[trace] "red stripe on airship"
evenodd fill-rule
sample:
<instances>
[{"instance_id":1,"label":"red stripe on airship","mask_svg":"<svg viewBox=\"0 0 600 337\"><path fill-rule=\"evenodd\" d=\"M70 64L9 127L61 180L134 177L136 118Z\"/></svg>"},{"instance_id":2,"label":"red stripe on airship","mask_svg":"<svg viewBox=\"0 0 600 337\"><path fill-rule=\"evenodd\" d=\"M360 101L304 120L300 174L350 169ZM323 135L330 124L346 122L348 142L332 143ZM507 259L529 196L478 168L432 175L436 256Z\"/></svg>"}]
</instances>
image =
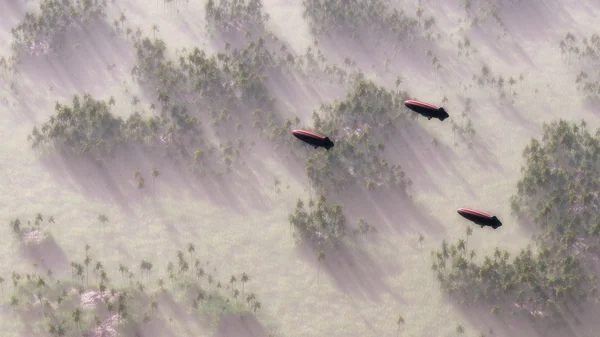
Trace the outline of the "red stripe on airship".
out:
<instances>
[{"instance_id":1,"label":"red stripe on airship","mask_svg":"<svg viewBox=\"0 0 600 337\"><path fill-rule=\"evenodd\" d=\"M419 101L413 100L408 100L404 103L407 104L415 105L419 106L436 110L440 109L438 107L431 104Z\"/></svg>"},{"instance_id":2,"label":"red stripe on airship","mask_svg":"<svg viewBox=\"0 0 600 337\"><path fill-rule=\"evenodd\" d=\"M483 216L485 217L492 218L492 216L486 213L479 211L471 209L465 208L460 208L459 207L458 212L467 213L469 213L473 215Z\"/></svg>"},{"instance_id":3,"label":"red stripe on airship","mask_svg":"<svg viewBox=\"0 0 600 337\"><path fill-rule=\"evenodd\" d=\"M304 130L294 130L293 129L292 134L300 134L317 138L321 139L325 139L325 137L319 134L312 132Z\"/></svg>"}]
</instances>

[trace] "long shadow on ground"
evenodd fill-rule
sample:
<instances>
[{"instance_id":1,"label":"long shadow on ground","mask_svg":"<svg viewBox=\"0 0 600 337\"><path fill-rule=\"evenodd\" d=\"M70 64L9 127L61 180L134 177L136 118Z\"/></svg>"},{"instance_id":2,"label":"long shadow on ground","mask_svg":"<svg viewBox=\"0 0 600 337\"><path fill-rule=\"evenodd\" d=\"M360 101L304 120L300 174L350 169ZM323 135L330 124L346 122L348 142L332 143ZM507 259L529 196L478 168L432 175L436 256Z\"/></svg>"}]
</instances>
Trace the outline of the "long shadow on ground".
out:
<instances>
[{"instance_id":1,"label":"long shadow on ground","mask_svg":"<svg viewBox=\"0 0 600 337\"><path fill-rule=\"evenodd\" d=\"M38 243L31 242L22 244L21 247L21 252L23 256L31 260L45 271L50 270L56 275L61 271L68 269L68 258L63 250L56 242L52 236L50 236Z\"/></svg>"},{"instance_id":2,"label":"long shadow on ground","mask_svg":"<svg viewBox=\"0 0 600 337\"><path fill-rule=\"evenodd\" d=\"M268 337L270 335L263 325L253 316L246 315L241 317L232 315L229 315L222 318L218 326L214 337Z\"/></svg>"},{"instance_id":3,"label":"long shadow on ground","mask_svg":"<svg viewBox=\"0 0 600 337\"><path fill-rule=\"evenodd\" d=\"M565 325L548 325L544 326L542 321L537 323L533 321L534 317L532 313L522 311L517 307L512 304L507 303L507 306L501 306L501 313L495 316L491 313L491 306L480 306L482 305L468 307L458 304L451 300L454 304L453 306L469 321L470 325L477 327L486 334L490 331L497 336L528 337L551 337L574 336L578 335L572 327L573 321ZM516 310L515 316L507 310ZM502 313L503 307L507 312Z\"/></svg>"},{"instance_id":4,"label":"long shadow on ground","mask_svg":"<svg viewBox=\"0 0 600 337\"><path fill-rule=\"evenodd\" d=\"M327 278L334 283L336 287L348 294L367 300L374 301L380 301L383 293L388 294L400 301L403 300L382 280L388 275L400 272L400 266L394 265L394 270L384 270L370 257L368 253L357 247L361 243L355 242L349 245L343 244L338 248L326 247L323 249L325 257L321 262L321 271L328 276ZM316 256L316 249L307 245L303 245L298 248L302 257L313 264L316 271L319 267L319 262ZM324 282L322 274L319 278L318 282Z\"/></svg>"},{"instance_id":5,"label":"long shadow on ground","mask_svg":"<svg viewBox=\"0 0 600 337\"><path fill-rule=\"evenodd\" d=\"M128 77L130 67L126 65L133 64L132 48L129 42L114 35L111 27L106 22L100 22L85 27L85 29L78 31L70 31L66 33L63 49L54 54L42 56L24 56L19 66L19 70L33 83L49 86L54 83L57 91L70 96L74 90L90 92L92 95L105 93L107 87L111 87Z\"/></svg>"},{"instance_id":6,"label":"long shadow on ground","mask_svg":"<svg viewBox=\"0 0 600 337\"><path fill-rule=\"evenodd\" d=\"M124 157L114 159L111 163L100 166L85 160L76 160L66 161L53 155L43 158L42 163L61 185L69 187L91 198L98 198L118 203L123 210L131 214L131 204L156 193L167 193L164 188L155 189L157 184L164 186L168 185L175 197L181 197L181 192L186 192L196 198L205 198L218 205L224 206L240 214L245 214L244 203L255 209L266 209L266 204L260 201L267 197L260 192L260 180L253 171L246 168L240 168L240 174L233 172L220 178L215 176L197 177L192 175L187 169L180 166L188 164L176 164L164 158L136 153L132 151ZM137 188L133 174L138 168L145 181L145 186L141 189ZM152 168L157 168L161 174L158 178L152 178ZM237 186L243 182L243 187Z\"/></svg>"}]
</instances>

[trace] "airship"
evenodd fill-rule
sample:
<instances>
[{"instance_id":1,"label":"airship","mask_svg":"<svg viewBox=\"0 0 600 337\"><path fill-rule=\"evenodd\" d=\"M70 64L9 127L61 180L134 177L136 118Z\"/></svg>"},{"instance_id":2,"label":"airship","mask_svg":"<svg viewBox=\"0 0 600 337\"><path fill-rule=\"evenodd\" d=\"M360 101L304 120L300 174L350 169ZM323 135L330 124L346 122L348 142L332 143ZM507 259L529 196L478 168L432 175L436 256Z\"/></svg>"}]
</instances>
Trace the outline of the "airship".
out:
<instances>
[{"instance_id":1,"label":"airship","mask_svg":"<svg viewBox=\"0 0 600 337\"><path fill-rule=\"evenodd\" d=\"M489 226L495 229L503 225L496 216L492 216L486 213L480 211L467 208L459 208L457 211L460 215L469 220L482 227Z\"/></svg>"},{"instance_id":2,"label":"airship","mask_svg":"<svg viewBox=\"0 0 600 337\"><path fill-rule=\"evenodd\" d=\"M292 133L294 136L304 142L309 144L315 148L322 147L328 150L334 146L334 143L327 137L321 135L314 132L303 130L293 130Z\"/></svg>"},{"instance_id":3,"label":"airship","mask_svg":"<svg viewBox=\"0 0 600 337\"><path fill-rule=\"evenodd\" d=\"M423 102L415 100L408 100L404 102L406 107L426 117L430 120L433 118L437 118L441 121L449 117L448 113L443 108L439 107Z\"/></svg>"}]
</instances>

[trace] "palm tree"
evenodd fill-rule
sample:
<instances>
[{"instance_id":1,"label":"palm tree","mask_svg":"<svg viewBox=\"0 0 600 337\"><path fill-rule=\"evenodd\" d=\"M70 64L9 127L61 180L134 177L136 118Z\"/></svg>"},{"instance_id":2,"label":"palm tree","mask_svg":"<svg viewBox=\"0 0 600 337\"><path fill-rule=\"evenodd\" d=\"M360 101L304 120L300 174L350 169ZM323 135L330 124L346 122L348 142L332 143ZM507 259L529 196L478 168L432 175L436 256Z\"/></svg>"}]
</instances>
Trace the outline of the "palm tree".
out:
<instances>
[{"instance_id":1,"label":"palm tree","mask_svg":"<svg viewBox=\"0 0 600 337\"><path fill-rule=\"evenodd\" d=\"M137 180L137 187L140 191L140 196L143 197L142 190L143 189L145 185L144 178L140 175Z\"/></svg>"},{"instance_id":2,"label":"palm tree","mask_svg":"<svg viewBox=\"0 0 600 337\"><path fill-rule=\"evenodd\" d=\"M98 219L101 224L105 224L105 223L109 222L109 220L106 215L102 214L101 213L98 217Z\"/></svg>"},{"instance_id":3,"label":"palm tree","mask_svg":"<svg viewBox=\"0 0 600 337\"><path fill-rule=\"evenodd\" d=\"M235 286L235 282L237 281L235 276L233 274L230 279L230 283L232 288L232 292L233 290L234 294L236 289L234 288Z\"/></svg>"},{"instance_id":4,"label":"palm tree","mask_svg":"<svg viewBox=\"0 0 600 337\"><path fill-rule=\"evenodd\" d=\"M86 284L89 284L89 267L88 269L90 262L91 264L91 259L87 253L86 254L86 258L85 256L84 264L86 268ZM86 245L86 248L90 247Z\"/></svg>"},{"instance_id":5,"label":"palm tree","mask_svg":"<svg viewBox=\"0 0 600 337\"><path fill-rule=\"evenodd\" d=\"M189 255L190 253L190 264L193 260L193 256L192 255L195 251L195 247L193 243L189 243L188 246L188 250L187 248Z\"/></svg>"},{"instance_id":6,"label":"palm tree","mask_svg":"<svg viewBox=\"0 0 600 337\"><path fill-rule=\"evenodd\" d=\"M81 316L82 312L80 308L78 307L72 312L72 316L74 321L79 331L80 330Z\"/></svg>"},{"instance_id":7,"label":"palm tree","mask_svg":"<svg viewBox=\"0 0 600 337\"><path fill-rule=\"evenodd\" d=\"M473 230L471 225L469 225L466 229L466 236L467 238L465 242L465 246L468 242L468 239L470 235L471 237Z\"/></svg>"},{"instance_id":8,"label":"palm tree","mask_svg":"<svg viewBox=\"0 0 600 337\"><path fill-rule=\"evenodd\" d=\"M137 105L140 101L139 99L135 94L132 99L132 107L138 106Z\"/></svg>"},{"instance_id":9,"label":"palm tree","mask_svg":"<svg viewBox=\"0 0 600 337\"><path fill-rule=\"evenodd\" d=\"M54 224L55 222L53 215L52 217L51 215L48 219L48 223L50 224ZM49 226L50 231L52 230L51 226Z\"/></svg>"},{"instance_id":10,"label":"palm tree","mask_svg":"<svg viewBox=\"0 0 600 337\"><path fill-rule=\"evenodd\" d=\"M421 250L422 248L423 243L425 239L425 238L422 233L420 234L419 235L418 241L421 246Z\"/></svg>"},{"instance_id":11,"label":"palm tree","mask_svg":"<svg viewBox=\"0 0 600 337\"><path fill-rule=\"evenodd\" d=\"M459 251L460 251L464 254L466 247L466 245L465 240L461 239L459 239L457 247Z\"/></svg>"},{"instance_id":12,"label":"palm tree","mask_svg":"<svg viewBox=\"0 0 600 337\"><path fill-rule=\"evenodd\" d=\"M254 313L256 313L257 309L260 309L261 307L261 302L259 301L255 301L252 307L253 307Z\"/></svg>"},{"instance_id":13,"label":"palm tree","mask_svg":"<svg viewBox=\"0 0 600 337\"><path fill-rule=\"evenodd\" d=\"M2 299L4 299L4 295L3 286L4 281L5 281L3 277L0 276L0 290L2 294Z\"/></svg>"},{"instance_id":14,"label":"palm tree","mask_svg":"<svg viewBox=\"0 0 600 337\"><path fill-rule=\"evenodd\" d=\"M244 271L241 276L242 288L242 298L244 295L244 287L245 283L249 281L250 279L250 278Z\"/></svg>"},{"instance_id":15,"label":"palm tree","mask_svg":"<svg viewBox=\"0 0 600 337\"><path fill-rule=\"evenodd\" d=\"M459 336L463 334L464 334L465 331L463 326L459 324L458 324L456 328L457 335L459 335Z\"/></svg>"},{"instance_id":16,"label":"palm tree","mask_svg":"<svg viewBox=\"0 0 600 337\"><path fill-rule=\"evenodd\" d=\"M153 24L151 28L153 32L155 41L156 41L156 34L159 30L159 27L155 24Z\"/></svg>"},{"instance_id":17,"label":"palm tree","mask_svg":"<svg viewBox=\"0 0 600 337\"><path fill-rule=\"evenodd\" d=\"M398 315L397 321L396 321L398 328L397 332L397 336L399 335L401 324L402 326L405 322L404 319L402 315Z\"/></svg>"},{"instance_id":18,"label":"palm tree","mask_svg":"<svg viewBox=\"0 0 600 337\"><path fill-rule=\"evenodd\" d=\"M319 264L318 266L317 281L318 283L319 272L320 274L321 261L325 259L325 255L323 250L322 249L318 251L317 255L317 259Z\"/></svg>"},{"instance_id":19,"label":"palm tree","mask_svg":"<svg viewBox=\"0 0 600 337\"><path fill-rule=\"evenodd\" d=\"M153 193L154 191L155 187L155 183L156 177L157 179L160 175L160 173L156 167L152 169L153 186Z\"/></svg>"}]
</instances>

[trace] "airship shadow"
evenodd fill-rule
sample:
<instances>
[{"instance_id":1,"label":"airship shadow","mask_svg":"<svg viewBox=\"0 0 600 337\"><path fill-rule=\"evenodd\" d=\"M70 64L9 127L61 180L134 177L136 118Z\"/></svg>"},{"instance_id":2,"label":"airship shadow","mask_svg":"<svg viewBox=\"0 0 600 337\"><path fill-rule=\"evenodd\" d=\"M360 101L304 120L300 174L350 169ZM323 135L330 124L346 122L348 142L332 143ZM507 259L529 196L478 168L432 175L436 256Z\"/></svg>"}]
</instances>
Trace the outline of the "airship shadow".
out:
<instances>
[{"instance_id":1,"label":"airship shadow","mask_svg":"<svg viewBox=\"0 0 600 337\"><path fill-rule=\"evenodd\" d=\"M324 258L321 262L321 275L318 280L316 279L319 266L319 262L316 257L317 246L313 246L306 244L298 248L302 257L314 265L315 273L315 282L324 282L324 274L329 275L328 279L339 289L346 293L359 298L372 301L380 301L383 293L388 294L401 301L400 297L396 294L387 286L383 280L387 274L401 272L398 270L390 270L384 271L368 254L357 247L349 247L346 243L336 248L329 246L323 247L324 254Z\"/></svg>"}]
</instances>

